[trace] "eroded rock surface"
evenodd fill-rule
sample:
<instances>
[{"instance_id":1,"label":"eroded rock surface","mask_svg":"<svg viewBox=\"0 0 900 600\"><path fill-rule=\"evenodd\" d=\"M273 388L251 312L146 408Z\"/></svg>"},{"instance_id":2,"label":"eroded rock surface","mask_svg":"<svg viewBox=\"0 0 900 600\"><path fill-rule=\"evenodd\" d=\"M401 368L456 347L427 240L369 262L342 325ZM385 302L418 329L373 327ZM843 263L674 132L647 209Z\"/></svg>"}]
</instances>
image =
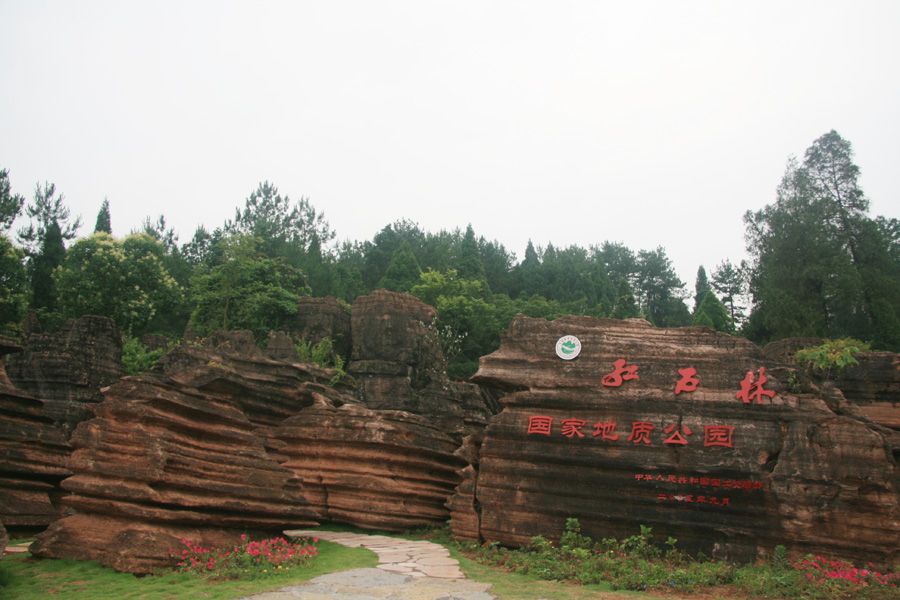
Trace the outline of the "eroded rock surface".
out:
<instances>
[{"instance_id":1,"label":"eroded rock surface","mask_svg":"<svg viewBox=\"0 0 900 600\"><path fill-rule=\"evenodd\" d=\"M45 414L44 403L21 392L12 385L0 362L0 519L6 526L29 530L46 527L60 516L61 507L58 503L59 483L71 474L66 465L71 448L60 430L53 425L53 420ZM21 347L10 338L0 335L0 355L21 351Z\"/></svg>"},{"instance_id":2,"label":"eroded rock surface","mask_svg":"<svg viewBox=\"0 0 900 600\"><path fill-rule=\"evenodd\" d=\"M105 317L87 315L76 319L69 319L57 333L34 333L29 336L23 351L8 358L6 367L10 380L23 393L42 400L45 405L45 411L67 435L82 421L91 417L91 406L103 400L100 389L116 382L124 375L121 337L115 322Z\"/></svg>"},{"instance_id":3,"label":"eroded rock surface","mask_svg":"<svg viewBox=\"0 0 900 600\"><path fill-rule=\"evenodd\" d=\"M318 523L318 515L304 498L300 479L268 455L252 424L236 402L177 383L146 377L125 378L105 391L105 401L95 407L96 417L79 425L71 439L75 450L69 463L74 475L61 484L69 494L62 502L79 513L59 520L40 536L31 551L37 556L97 560L120 571L149 572L168 563L168 550L180 548L181 537L205 545L221 544L223 539L235 539L238 531L282 531L287 523L299 525Z\"/></svg>"},{"instance_id":4,"label":"eroded rock surface","mask_svg":"<svg viewBox=\"0 0 900 600\"><path fill-rule=\"evenodd\" d=\"M579 518L584 532L596 538L634 536L642 525L652 526L655 534L677 538L681 547L737 558L748 558L783 543L796 553L816 552L864 560L895 560L900 546L900 507L897 502L900 470L892 453L898 449L896 432L856 415L838 389L824 388L817 394L793 392L786 383L800 374L791 366L767 359L760 349L748 341L702 328L658 329L643 321L567 317L550 322L518 315L496 352L484 358L473 380L513 392L502 399L504 410L491 420L478 453L450 505L453 510L452 527L460 537L494 540L511 545L526 544L534 534L558 539L569 517ZM575 360L562 360L555 354L556 341L567 334L579 337L582 352Z\"/></svg>"},{"instance_id":5,"label":"eroded rock surface","mask_svg":"<svg viewBox=\"0 0 900 600\"><path fill-rule=\"evenodd\" d=\"M433 325L438 311L413 296L379 289L370 295L357 298L352 307L353 361L348 368L358 382L360 400L371 410L400 410L422 416L459 441L473 431L484 427L489 419L499 408L474 385L463 382L450 382L445 375L443 354Z\"/></svg>"},{"instance_id":6,"label":"eroded rock surface","mask_svg":"<svg viewBox=\"0 0 900 600\"><path fill-rule=\"evenodd\" d=\"M449 511L443 506L460 480L457 472L464 463L454 455L458 443L421 417L400 411L376 411L314 393L314 404L284 422L273 434L280 443L276 447L286 466L302 479L307 498L329 520L350 524L364 528L398 531L445 522Z\"/></svg>"}]
</instances>

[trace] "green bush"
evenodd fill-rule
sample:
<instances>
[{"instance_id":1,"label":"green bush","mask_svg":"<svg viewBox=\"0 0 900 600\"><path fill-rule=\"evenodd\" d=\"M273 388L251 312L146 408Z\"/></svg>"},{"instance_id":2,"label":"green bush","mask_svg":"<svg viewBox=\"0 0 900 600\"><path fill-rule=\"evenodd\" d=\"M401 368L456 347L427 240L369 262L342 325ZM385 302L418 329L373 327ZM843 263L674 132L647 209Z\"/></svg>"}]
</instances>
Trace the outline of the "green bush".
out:
<instances>
[{"instance_id":1,"label":"green bush","mask_svg":"<svg viewBox=\"0 0 900 600\"><path fill-rule=\"evenodd\" d=\"M125 337L123 345L123 354L122 358L127 375L140 375L149 371L166 352L164 349L148 350L137 338Z\"/></svg>"}]
</instances>

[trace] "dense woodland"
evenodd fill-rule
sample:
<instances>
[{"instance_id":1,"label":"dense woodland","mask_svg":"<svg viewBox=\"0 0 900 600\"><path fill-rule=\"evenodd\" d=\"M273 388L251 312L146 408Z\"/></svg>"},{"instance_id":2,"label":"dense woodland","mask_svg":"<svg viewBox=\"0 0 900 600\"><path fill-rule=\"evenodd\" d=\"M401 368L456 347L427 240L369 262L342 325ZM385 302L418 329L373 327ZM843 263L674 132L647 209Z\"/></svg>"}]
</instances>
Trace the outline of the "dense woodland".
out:
<instances>
[{"instance_id":1,"label":"dense woodland","mask_svg":"<svg viewBox=\"0 0 900 600\"><path fill-rule=\"evenodd\" d=\"M109 201L103 201L91 234L77 237L82 220L73 217L53 184L37 185L31 203L11 192L8 170L0 170L0 334L21 335L28 309L33 309L45 330L57 327L68 318L89 314L111 316L129 339L156 332L178 340L188 326L202 337L215 329L250 329L262 343L269 330L286 330L301 295L334 296L346 302L380 288L413 294L437 308L441 319L433 324L451 357L449 372L457 377L474 373L479 357L499 347L499 336L517 312L549 319L568 314L621 318L642 317L661 327L700 325L745 336L760 344L787 337L859 338L876 349L900 350L900 223L896 218L870 217L849 142L832 130L815 141L801 161L791 157L772 203L743 217L749 261L718 263L708 272L701 264L691 290L678 278L663 247L639 251L608 241L585 247L528 246L521 261L500 243L477 235L474 229L428 232L406 219L386 225L371 241L338 242L326 219L307 199L291 200L270 183L262 183L235 212L234 218L211 230L201 225L183 245L162 215L126 235L114 235ZM30 223L12 232L13 221L22 214Z\"/></svg>"}]
</instances>

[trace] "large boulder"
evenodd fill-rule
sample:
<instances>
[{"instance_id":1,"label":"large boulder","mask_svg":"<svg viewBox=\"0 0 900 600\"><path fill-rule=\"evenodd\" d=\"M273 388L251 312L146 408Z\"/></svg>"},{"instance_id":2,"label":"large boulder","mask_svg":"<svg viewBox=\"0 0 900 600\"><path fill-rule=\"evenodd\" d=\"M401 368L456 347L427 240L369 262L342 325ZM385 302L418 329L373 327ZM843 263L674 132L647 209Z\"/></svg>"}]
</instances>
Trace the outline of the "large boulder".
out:
<instances>
[{"instance_id":1,"label":"large boulder","mask_svg":"<svg viewBox=\"0 0 900 600\"><path fill-rule=\"evenodd\" d=\"M69 494L62 501L78 513L60 520L38 537L31 553L43 557L95 560L121 571L145 573L168 564L168 550L177 548L182 537L203 545L216 545L227 539L235 540L240 532L281 531L286 527L315 525L320 518L304 497L300 479L267 454L262 439L253 432L255 427L234 401L174 382L145 377L129 377L106 389L104 402L95 407L96 417L79 425L71 439L75 450L69 463L74 475L61 484Z\"/></svg>"},{"instance_id":2,"label":"large boulder","mask_svg":"<svg viewBox=\"0 0 900 600\"><path fill-rule=\"evenodd\" d=\"M816 552L867 560L897 560L900 543L899 469L893 453L900 449L897 433L861 416L834 386L814 386L792 365L770 360L751 342L701 327L659 330L645 321L567 317L551 322L518 315L502 338L500 350L483 358L474 381L512 392L501 400L505 409L491 420L482 443L450 505L453 511L451 526L459 536L522 546L536 535L558 539L568 517L579 518L584 532L596 538L633 536L641 525L652 526L655 533L677 538L681 547L741 560L784 543L795 553ZM562 360L555 351L558 340L569 334L578 338L582 352L573 360Z\"/></svg>"},{"instance_id":3,"label":"large boulder","mask_svg":"<svg viewBox=\"0 0 900 600\"><path fill-rule=\"evenodd\" d=\"M46 415L43 402L20 392L12 385L0 362L0 519L7 527L25 530L41 530L60 517L62 508L58 502L60 481L71 474L66 465L71 448L60 430L55 427L52 419ZM10 338L0 335L0 355L21 351L22 347Z\"/></svg>"},{"instance_id":4,"label":"large boulder","mask_svg":"<svg viewBox=\"0 0 900 600\"><path fill-rule=\"evenodd\" d=\"M9 356L6 367L9 378L16 387L26 394L44 401L46 412L67 435L82 421L91 417L91 406L103 400L101 389L114 383L125 374L122 359L121 335L114 321L105 317L86 315L76 319L69 319L57 333L32 333L25 344L23 352Z\"/></svg>"}]
</instances>

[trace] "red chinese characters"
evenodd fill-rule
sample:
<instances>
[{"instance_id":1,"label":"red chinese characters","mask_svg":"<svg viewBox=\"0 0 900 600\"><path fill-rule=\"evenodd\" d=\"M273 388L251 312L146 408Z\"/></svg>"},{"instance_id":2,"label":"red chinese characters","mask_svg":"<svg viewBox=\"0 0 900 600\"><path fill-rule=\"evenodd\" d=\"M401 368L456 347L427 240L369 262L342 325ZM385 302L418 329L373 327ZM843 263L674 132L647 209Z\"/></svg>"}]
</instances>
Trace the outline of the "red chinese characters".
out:
<instances>
[{"instance_id":1,"label":"red chinese characters","mask_svg":"<svg viewBox=\"0 0 900 600\"><path fill-rule=\"evenodd\" d=\"M765 383L769 381L765 374L765 367L759 367L759 378L756 379L752 371L748 371L741 383L741 390L736 394L736 398L741 400L745 403L751 403L755 397L757 404L762 404L762 395L771 398L775 396L775 392L771 390L765 390L763 387Z\"/></svg>"},{"instance_id":2,"label":"red chinese characters","mask_svg":"<svg viewBox=\"0 0 900 600\"><path fill-rule=\"evenodd\" d=\"M705 447L716 446L732 447L733 427L731 426L718 425L714 426L705 426L705 438L704 445Z\"/></svg>"},{"instance_id":3,"label":"red chinese characters","mask_svg":"<svg viewBox=\"0 0 900 600\"><path fill-rule=\"evenodd\" d=\"M677 395L683 392L692 392L696 390L699 384L699 380L696 376L697 372L695 368L686 368L684 369L678 369L678 372L681 377L676 383L675 394Z\"/></svg>"},{"instance_id":4,"label":"red chinese characters","mask_svg":"<svg viewBox=\"0 0 900 600\"><path fill-rule=\"evenodd\" d=\"M671 435L662 443L667 444L672 444L687 445L688 442L682 434L682 431L686 435L692 435L693 433L687 426L683 426L679 429L675 424L665 428L665 433Z\"/></svg>"},{"instance_id":5,"label":"red chinese characters","mask_svg":"<svg viewBox=\"0 0 900 600\"><path fill-rule=\"evenodd\" d=\"M650 433L655 427L654 425L648 422L634 422L632 425L632 429L631 433L627 439L635 444L641 443L650 444L652 443L650 439Z\"/></svg>"},{"instance_id":6,"label":"red chinese characters","mask_svg":"<svg viewBox=\"0 0 900 600\"><path fill-rule=\"evenodd\" d=\"M566 419L562 421L562 434L565 436L570 438L577 435L582 438L586 436L579 430L586 425L586 421L577 419Z\"/></svg>"},{"instance_id":7,"label":"red chinese characters","mask_svg":"<svg viewBox=\"0 0 900 600\"><path fill-rule=\"evenodd\" d=\"M617 441L619 438L619 433L615 432L617 425L615 422L608 421L604 422L597 421L594 425L594 437L603 436L600 438L604 440Z\"/></svg>"},{"instance_id":8,"label":"red chinese characters","mask_svg":"<svg viewBox=\"0 0 900 600\"><path fill-rule=\"evenodd\" d=\"M618 387L622 385L624 381L636 380L640 378L637 374L638 366L634 365L626 366L626 359L619 359L614 362L614 371L603 377L601 381L604 386L609 387Z\"/></svg>"},{"instance_id":9,"label":"red chinese characters","mask_svg":"<svg viewBox=\"0 0 900 600\"><path fill-rule=\"evenodd\" d=\"M531 416L529 419L528 434L537 434L550 435L553 418L548 416Z\"/></svg>"}]
</instances>

